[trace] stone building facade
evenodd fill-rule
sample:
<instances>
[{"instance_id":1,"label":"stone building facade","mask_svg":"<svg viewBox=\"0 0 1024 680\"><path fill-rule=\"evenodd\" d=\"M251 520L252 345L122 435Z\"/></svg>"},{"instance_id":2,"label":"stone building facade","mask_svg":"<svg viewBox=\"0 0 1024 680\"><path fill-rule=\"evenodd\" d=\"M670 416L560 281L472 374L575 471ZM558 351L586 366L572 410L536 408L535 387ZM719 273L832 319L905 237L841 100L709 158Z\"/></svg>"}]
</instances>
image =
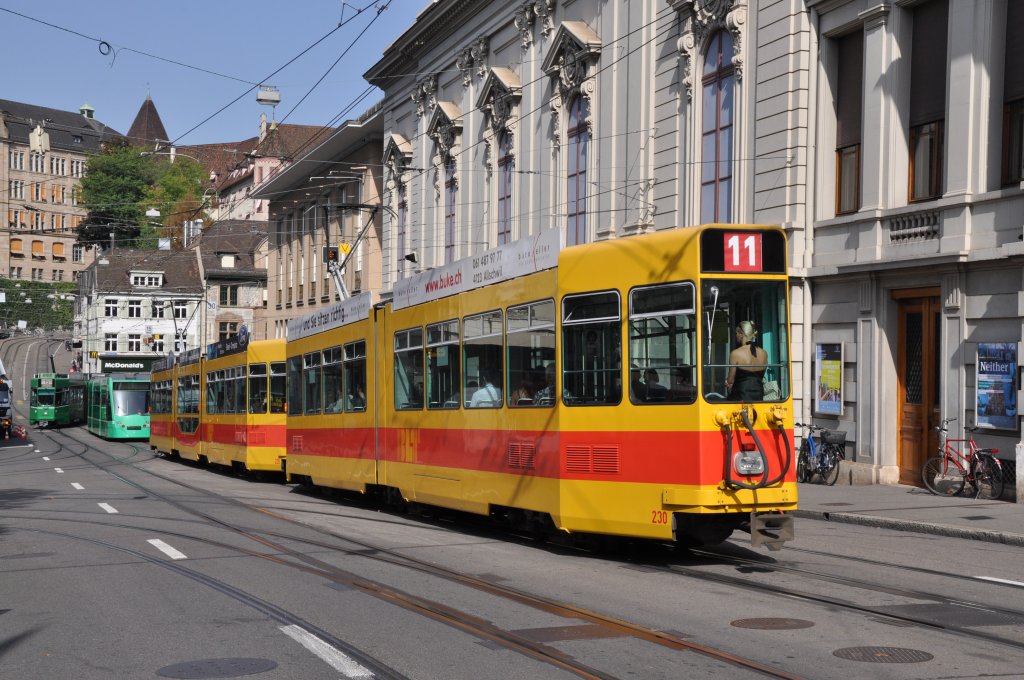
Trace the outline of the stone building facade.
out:
<instances>
[{"instance_id":1,"label":"stone building facade","mask_svg":"<svg viewBox=\"0 0 1024 680\"><path fill-rule=\"evenodd\" d=\"M1013 38L1024 29L1023 4L1008 0L617 0L529 0L508 4L441 0L426 7L365 76L383 90L380 248L382 252L380 294L386 300L397 282L412 274L557 226L568 245L711 222L780 224L789 234L792 369L795 418L847 432L847 481L914 482L923 456L934 447L932 426L954 417L953 434L978 423L982 443L999 446L1009 473L1020 436L1017 383L979 375L979 359L996 350L1017 371L1024 321L1024 223L1024 51ZM298 284L292 265L280 264L277 309L283 317L305 314L285 292ZM821 377L825 354L839 347L836 385ZM288 184L295 193L281 215L301 213L303 182Z\"/></svg>"},{"instance_id":2,"label":"stone building facade","mask_svg":"<svg viewBox=\"0 0 1024 680\"><path fill-rule=\"evenodd\" d=\"M267 268L267 310L255 323L264 325L267 338L286 338L288 320L301 316L340 299L323 257L324 246L352 248L343 281L349 294L381 291L382 254L380 194L383 116L377 105L355 120L346 122L296 162L278 172L253 192L253 199L268 201L270 217Z\"/></svg>"},{"instance_id":3,"label":"stone building facade","mask_svg":"<svg viewBox=\"0 0 1024 680\"><path fill-rule=\"evenodd\" d=\"M105 140L118 134L94 118L94 110L86 104L79 112L70 112L0 99L0 212L3 228L0 232L0 275L14 279L53 282L77 280L79 273L93 262L94 250L76 245L77 229L87 212L79 204L78 186L85 172L88 154L99 152ZM39 147L33 147L29 140L40 132L43 136Z\"/></svg>"}]
</instances>

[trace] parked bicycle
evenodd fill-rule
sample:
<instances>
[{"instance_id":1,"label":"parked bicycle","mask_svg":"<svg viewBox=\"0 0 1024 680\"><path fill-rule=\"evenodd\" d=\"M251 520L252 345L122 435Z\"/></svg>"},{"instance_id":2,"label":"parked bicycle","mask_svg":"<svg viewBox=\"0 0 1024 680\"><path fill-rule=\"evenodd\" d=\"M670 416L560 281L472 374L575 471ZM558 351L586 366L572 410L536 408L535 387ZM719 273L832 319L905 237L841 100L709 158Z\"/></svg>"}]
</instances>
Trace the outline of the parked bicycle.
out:
<instances>
[{"instance_id":1,"label":"parked bicycle","mask_svg":"<svg viewBox=\"0 0 1024 680\"><path fill-rule=\"evenodd\" d=\"M808 434L804 438L798 455L796 473L798 482L811 482L816 475L825 485L834 485L838 479L840 463L845 457L845 432L831 430L811 424L794 423L798 427L807 428ZM814 439L817 432L817 440Z\"/></svg>"},{"instance_id":2,"label":"parked bicycle","mask_svg":"<svg viewBox=\"0 0 1024 680\"><path fill-rule=\"evenodd\" d=\"M975 498L998 499L1002 494L1004 484L1001 463L995 455L999 449L978 447L973 437L976 427L965 428L970 435L964 439L949 439L947 424L957 419L947 417L940 426L935 427L939 434L938 454L925 461L921 473L924 486L934 494L942 496L954 496L962 493L970 486L970 495ZM961 446L966 444L966 454Z\"/></svg>"}]
</instances>

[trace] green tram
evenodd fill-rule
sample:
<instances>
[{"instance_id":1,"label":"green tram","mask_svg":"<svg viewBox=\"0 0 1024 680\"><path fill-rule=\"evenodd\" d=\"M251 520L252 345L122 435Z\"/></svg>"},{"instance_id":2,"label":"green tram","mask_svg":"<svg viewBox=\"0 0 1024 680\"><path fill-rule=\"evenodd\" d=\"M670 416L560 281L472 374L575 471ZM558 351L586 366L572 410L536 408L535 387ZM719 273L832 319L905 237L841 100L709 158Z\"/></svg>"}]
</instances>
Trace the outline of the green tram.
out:
<instances>
[{"instance_id":1,"label":"green tram","mask_svg":"<svg viewBox=\"0 0 1024 680\"><path fill-rule=\"evenodd\" d=\"M148 439L150 435L150 375L146 373L112 373L110 374L94 374L88 381L86 391L87 428L92 433L107 439Z\"/></svg>"},{"instance_id":2,"label":"green tram","mask_svg":"<svg viewBox=\"0 0 1024 680\"><path fill-rule=\"evenodd\" d=\"M30 400L29 425L39 427L74 425L83 422L85 410L84 406L85 384L83 377L79 374L38 373L30 381Z\"/></svg>"}]
</instances>

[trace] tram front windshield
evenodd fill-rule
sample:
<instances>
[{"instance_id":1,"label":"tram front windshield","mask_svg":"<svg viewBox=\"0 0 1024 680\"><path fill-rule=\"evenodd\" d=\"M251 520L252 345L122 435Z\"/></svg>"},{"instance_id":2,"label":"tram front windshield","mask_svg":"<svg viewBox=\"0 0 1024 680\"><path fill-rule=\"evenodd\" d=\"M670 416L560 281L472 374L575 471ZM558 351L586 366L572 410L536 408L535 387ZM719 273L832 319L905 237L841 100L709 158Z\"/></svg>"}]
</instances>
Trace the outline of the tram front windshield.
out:
<instances>
[{"instance_id":1,"label":"tram front windshield","mask_svg":"<svg viewBox=\"0 0 1024 680\"><path fill-rule=\"evenodd\" d=\"M115 382L113 386L112 399L115 416L144 415L149 412L149 383L141 383Z\"/></svg>"},{"instance_id":2,"label":"tram front windshield","mask_svg":"<svg viewBox=\"0 0 1024 680\"><path fill-rule=\"evenodd\" d=\"M36 391L31 394L31 406L53 406L55 402L55 394L51 391Z\"/></svg>"},{"instance_id":3,"label":"tram front windshield","mask_svg":"<svg viewBox=\"0 0 1024 680\"><path fill-rule=\"evenodd\" d=\"M790 362L787 328L787 284L783 281L728 279L709 279L703 281L701 289L703 337L702 349L703 371L703 395L708 401L721 402L780 401L788 398L791 390L789 382ZM753 350L736 331L741 328L754 331ZM777 384L778 390L774 393L772 383ZM727 386L731 373L732 384Z\"/></svg>"}]
</instances>

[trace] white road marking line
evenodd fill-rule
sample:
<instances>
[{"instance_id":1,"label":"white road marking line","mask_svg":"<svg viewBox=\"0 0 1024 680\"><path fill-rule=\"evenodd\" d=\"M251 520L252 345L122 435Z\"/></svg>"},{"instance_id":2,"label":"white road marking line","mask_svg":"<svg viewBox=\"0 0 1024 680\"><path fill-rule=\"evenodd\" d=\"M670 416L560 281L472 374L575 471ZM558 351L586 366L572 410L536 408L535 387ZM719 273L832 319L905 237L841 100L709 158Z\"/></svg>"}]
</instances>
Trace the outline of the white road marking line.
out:
<instances>
[{"instance_id":1,"label":"white road marking line","mask_svg":"<svg viewBox=\"0 0 1024 680\"><path fill-rule=\"evenodd\" d=\"M170 557L175 560L182 559L187 559L187 556L169 545L160 539L149 539L147 542L151 544Z\"/></svg>"},{"instance_id":2,"label":"white road marking line","mask_svg":"<svg viewBox=\"0 0 1024 680\"><path fill-rule=\"evenodd\" d=\"M1024 588L1024 582L1010 580L993 577L983 576L975 576L977 579L990 581L1000 583L1011 585Z\"/></svg>"},{"instance_id":3,"label":"white road marking line","mask_svg":"<svg viewBox=\"0 0 1024 680\"><path fill-rule=\"evenodd\" d=\"M299 626L295 625L280 627L280 630L344 675L349 678L365 678L374 677L372 672L352 659L348 656Z\"/></svg>"},{"instance_id":4,"label":"white road marking line","mask_svg":"<svg viewBox=\"0 0 1024 680\"><path fill-rule=\"evenodd\" d=\"M80 490L84 490L84 487L79 483L71 483L71 484L75 489Z\"/></svg>"},{"instance_id":5,"label":"white road marking line","mask_svg":"<svg viewBox=\"0 0 1024 680\"><path fill-rule=\"evenodd\" d=\"M112 506L106 503L98 503L99 507L100 507L110 514L118 514L118 510L117 510Z\"/></svg>"},{"instance_id":6,"label":"white road marking line","mask_svg":"<svg viewBox=\"0 0 1024 680\"><path fill-rule=\"evenodd\" d=\"M41 458L45 461L49 461L51 459L47 456L43 456L43 458ZM38 451L35 452L38 453Z\"/></svg>"},{"instance_id":7,"label":"white road marking line","mask_svg":"<svg viewBox=\"0 0 1024 680\"><path fill-rule=\"evenodd\" d=\"M62 468L57 467L53 469L58 473L63 474L64 470L63 472Z\"/></svg>"}]
</instances>

